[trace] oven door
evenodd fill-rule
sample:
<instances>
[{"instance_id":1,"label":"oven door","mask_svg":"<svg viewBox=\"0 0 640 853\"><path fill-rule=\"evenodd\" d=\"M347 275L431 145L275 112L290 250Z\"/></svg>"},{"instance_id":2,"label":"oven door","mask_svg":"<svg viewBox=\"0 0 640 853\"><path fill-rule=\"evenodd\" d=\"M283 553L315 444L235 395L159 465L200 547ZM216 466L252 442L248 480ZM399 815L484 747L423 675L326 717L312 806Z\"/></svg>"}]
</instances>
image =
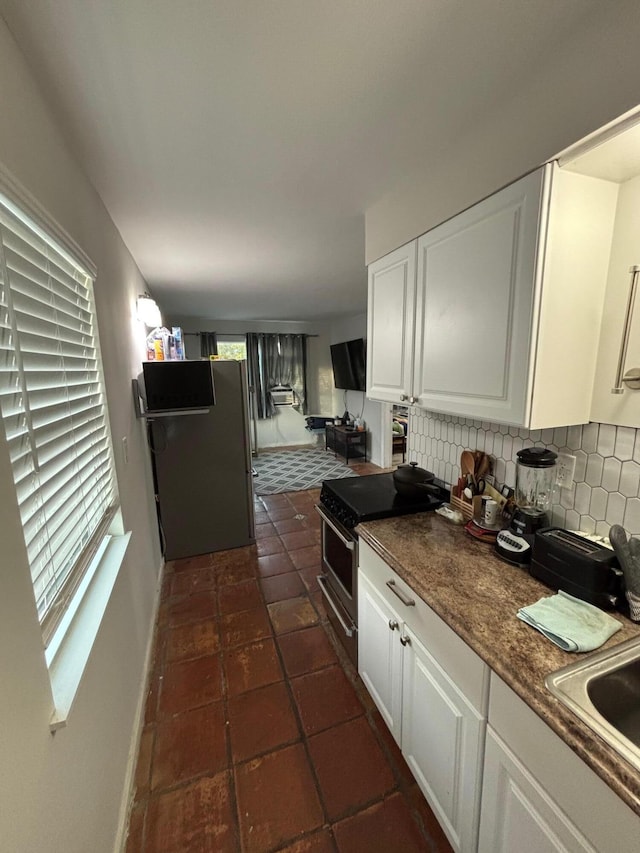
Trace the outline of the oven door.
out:
<instances>
[{"instance_id":1,"label":"oven door","mask_svg":"<svg viewBox=\"0 0 640 853\"><path fill-rule=\"evenodd\" d=\"M322 562L323 574L319 576L318 581L326 603L328 617L353 662L357 665L357 579L358 541L356 536L341 525L322 506L315 506L322 520Z\"/></svg>"}]
</instances>

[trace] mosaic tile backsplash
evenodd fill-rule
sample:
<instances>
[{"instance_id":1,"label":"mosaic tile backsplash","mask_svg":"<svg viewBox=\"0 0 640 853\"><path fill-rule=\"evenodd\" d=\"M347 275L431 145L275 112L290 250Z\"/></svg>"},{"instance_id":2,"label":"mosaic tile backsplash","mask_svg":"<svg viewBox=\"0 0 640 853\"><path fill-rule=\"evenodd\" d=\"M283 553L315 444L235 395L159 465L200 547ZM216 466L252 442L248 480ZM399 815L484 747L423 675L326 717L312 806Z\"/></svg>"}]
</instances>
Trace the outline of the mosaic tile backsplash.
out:
<instances>
[{"instance_id":1,"label":"mosaic tile backsplash","mask_svg":"<svg viewBox=\"0 0 640 853\"><path fill-rule=\"evenodd\" d=\"M533 431L462 418L412 410L410 419L407 460L416 462L449 484L455 483L460 475L460 455L464 449L481 450L493 457L493 473L498 484L515 485L515 465L517 452L527 446L544 446L556 452L570 453L577 457L574 483L571 489L558 489L552 512L552 524L571 529L607 536L611 525L620 523L629 534L640 535L640 430L598 423Z\"/></svg>"}]
</instances>

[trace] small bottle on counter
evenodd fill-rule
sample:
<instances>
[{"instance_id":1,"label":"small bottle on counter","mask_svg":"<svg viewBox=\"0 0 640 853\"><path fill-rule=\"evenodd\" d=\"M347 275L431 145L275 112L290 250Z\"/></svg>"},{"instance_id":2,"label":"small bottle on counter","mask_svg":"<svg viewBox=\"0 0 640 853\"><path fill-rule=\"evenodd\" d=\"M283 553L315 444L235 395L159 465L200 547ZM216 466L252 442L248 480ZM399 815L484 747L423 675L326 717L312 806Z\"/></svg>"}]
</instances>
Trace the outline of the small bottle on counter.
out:
<instances>
[{"instance_id":1,"label":"small bottle on counter","mask_svg":"<svg viewBox=\"0 0 640 853\"><path fill-rule=\"evenodd\" d=\"M172 327L172 334L174 338L175 342L175 358L178 360L184 360L185 358L182 327Z\"/></svg>"}]
</instances>

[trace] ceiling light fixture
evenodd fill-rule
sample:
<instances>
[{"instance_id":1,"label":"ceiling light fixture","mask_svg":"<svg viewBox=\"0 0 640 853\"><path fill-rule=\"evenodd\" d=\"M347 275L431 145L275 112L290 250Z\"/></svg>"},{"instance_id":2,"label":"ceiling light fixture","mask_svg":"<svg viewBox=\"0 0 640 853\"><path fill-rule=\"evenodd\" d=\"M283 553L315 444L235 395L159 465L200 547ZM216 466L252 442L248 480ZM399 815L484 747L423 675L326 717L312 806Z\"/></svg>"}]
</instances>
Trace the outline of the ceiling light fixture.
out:
<instances>
[{"instance_id":1,"label":"ceiling light fixture","mask_svg":"<svg viewBox=\"0 0 640 853\"><path fill-rule=\"evenodd\" d=\"M161 325L162 319L159 307L149 293L146 292L137 298L137 319L149 327L156 327Z\"/></svg>"}]
</instances>

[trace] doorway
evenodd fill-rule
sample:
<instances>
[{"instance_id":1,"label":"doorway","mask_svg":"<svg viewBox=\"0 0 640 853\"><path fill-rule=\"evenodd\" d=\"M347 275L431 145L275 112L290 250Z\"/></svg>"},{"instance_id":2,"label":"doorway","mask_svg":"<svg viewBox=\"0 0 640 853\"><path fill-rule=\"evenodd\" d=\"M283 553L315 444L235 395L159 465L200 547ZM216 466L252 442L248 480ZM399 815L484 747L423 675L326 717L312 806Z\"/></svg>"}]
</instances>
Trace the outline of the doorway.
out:
<instances>
[{"instance_id":1,"label":"doorway","mask_svg":"<svg viewBox=\"0 0 640 853\"><path fill-rule=\"evenodd\" d=\"M408 407L395 404L391 406L391 458L393 467L397 467L400 464L404 464L407 460L406 458L410 411Z\"/></svg>"}]
</instances>

